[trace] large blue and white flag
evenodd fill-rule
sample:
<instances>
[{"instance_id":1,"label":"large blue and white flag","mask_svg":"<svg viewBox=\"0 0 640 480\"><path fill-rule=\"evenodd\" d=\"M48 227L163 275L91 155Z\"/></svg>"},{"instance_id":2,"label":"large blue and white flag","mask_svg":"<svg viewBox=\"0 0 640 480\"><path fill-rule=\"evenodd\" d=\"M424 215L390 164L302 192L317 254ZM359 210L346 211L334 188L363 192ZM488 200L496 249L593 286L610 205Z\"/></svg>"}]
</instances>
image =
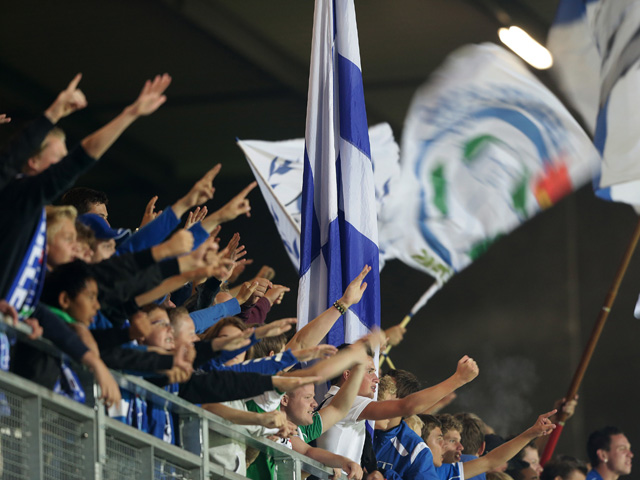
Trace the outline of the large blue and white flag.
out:
<instances>
[{"instance_id":1,"label":"large blue and white flag","mask_svg":"<svg viewBox=\"0 0 640 480\"><path fill-rule=\"evenodd\" d=\"M563 91L572 105L581 115L594 137L594 142L602 156L601 174L594 184L597 196L604 199L628 203L640 211L640 98L637 93L640 82L640 2L633 0L561 0L554 23L549 35L548 46L554 57L554 72Z\"/></svg>"},{"instance_id":2,"label":"large blue and white flag","mask_svg":"<svg viewBox=\"0 0 640 480\"><path fill-rule=\"evenodd\" d=\"M284 141L240 140L236 141L245 155L274 220L286 251L295 269L299 272L302 187L305 138ZM390 124L382 123L369 128L369 133L373 170L377 212L381 212L381 207L389 192L389 185L392 179L399 174L399 146L395 141Z\"/></svg>"},{"instance_id":3,"label":"large blue and white flag","mask_svg":"<svg viewBox=\"0 0 640 480\"><path fill-rule=\"evenodd\" d=\"M390 194L379 219L380 243L385 245L385 255L402 261L433 276L441 285L483 253L495 240L513 230L526 220L559 201L562 197L592 179L598 167L599 156L590 139L558 99L534 77L517 57L506 50L493 44L465 46L450 55L445 64L416 93L406 118L401 145L401 173L396 181L391 183Z\"/></svg>"},{"instance_id":4,"label":"large blue and white flag","mask_svg":"<svg viewBox=\"0 0 640 480\"><path fill-rule=\"evenodd\" d=\"M366 263L373 268L366 279L368 286L361 301L350 309L342 319L338 321L327 336L327 343L336 344L354 341L380 324L379 259L375 195L354 4L353 0L316 0L315 7L305 140L301 222L300 276L298 304L299 327L304 325L332 305L342 294L349 282L357 276Z\"/></svg>"}]
</instances>

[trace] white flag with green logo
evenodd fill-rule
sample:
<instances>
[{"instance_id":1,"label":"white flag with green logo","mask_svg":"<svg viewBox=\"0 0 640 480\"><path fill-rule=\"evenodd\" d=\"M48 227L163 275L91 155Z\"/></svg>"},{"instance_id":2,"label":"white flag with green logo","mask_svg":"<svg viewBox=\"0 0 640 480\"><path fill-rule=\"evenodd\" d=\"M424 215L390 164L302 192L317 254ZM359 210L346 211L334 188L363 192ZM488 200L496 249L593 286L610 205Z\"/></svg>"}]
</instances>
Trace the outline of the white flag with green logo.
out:
<instances>
[{"instance_id":1,"label":"white flag with green logo","mask_svg":"<svg viewBox=\"0 0 640 480\"><path fill-rule=\"evenodd\" d=\"M379 241L386 258L396 258L435 277L440 284L472 262L497 239L590 180L598 169L599 155L587 135L555 96L533 76L517 57L493 43L463 47L452 54L441 68L416 93L406 118L401 145L401 173L391 186L379 219Z\"/></svg>"}]
</instances>

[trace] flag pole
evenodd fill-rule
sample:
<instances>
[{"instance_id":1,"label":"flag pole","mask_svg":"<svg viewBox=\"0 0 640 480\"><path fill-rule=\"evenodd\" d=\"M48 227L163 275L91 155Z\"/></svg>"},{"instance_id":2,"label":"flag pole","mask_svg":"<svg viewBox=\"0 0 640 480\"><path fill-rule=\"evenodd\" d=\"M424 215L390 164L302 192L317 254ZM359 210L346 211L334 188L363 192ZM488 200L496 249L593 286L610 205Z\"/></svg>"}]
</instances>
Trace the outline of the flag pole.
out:
<instances>
[{"instance_id":1,"label":"flag pole","mask_svg":"<svg viewBox=\"0 0 640 480\"><path fill-rule=\"evenodd\" d=\"M404 328L406 328L408 324L416 313L438 292L442 285L436 281L429 288L420 298L412 308L409 314L405 316L400 324ZM382 367L384 363L388 358L388 355L392 347L390 344L382 354L380 362L378 367ZM389 361L389 362L391 366L391 362Z\"/></svg>"},{"instance_id":2,"label":"flag pole","mask_svg":"<svg viewBox=\"0 0 640 480\"><path fill-rule=\"evenodd\" d=\"M584 350L579 364L575 372L568 391L565 397L566 401L573 399L576 395L579 389L584 376L609 314L617 295L621 283L640 238L640 219L636 226L614 279L599 313L590 337ZM557 426L550 436L543 452L540 462L543 466L552 456L568 415L562 411L558 413L556 422Z\"/></svg>"}]
</instances>

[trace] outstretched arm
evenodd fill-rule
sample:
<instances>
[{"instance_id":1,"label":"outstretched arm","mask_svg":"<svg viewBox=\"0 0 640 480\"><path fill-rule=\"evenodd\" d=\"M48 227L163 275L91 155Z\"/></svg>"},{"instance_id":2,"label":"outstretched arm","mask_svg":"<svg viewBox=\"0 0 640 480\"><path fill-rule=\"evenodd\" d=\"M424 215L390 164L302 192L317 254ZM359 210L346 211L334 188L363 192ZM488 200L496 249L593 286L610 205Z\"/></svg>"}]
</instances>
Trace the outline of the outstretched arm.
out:
<instances>
[{"instance_id":1,"label":"outstretched arm","mask_svg":"<svg viewBox=\"0 0 640 480\"><path fill-rule=\"evenodd\" d=\"M164 92L171 82L171 77L167 74L156 76L153 81L147 80L140 94L134 103L127 107L115 118L103 127L95 132L84 138L81 143L86 153L95 159L99 159L106 151L133 122L140 117L149 115L157 110L166 100Z\"/></svg>"},{"instance_id":2,"label":"outstretched arm","mask_svg":"<svg viewBox=\"0 0 640 480\"><path fill-rule=\"evenodd\" d=\"M556 413L556 409L539 416L534 425L516 437L491 451L486 455L464 463L464 467L465 477L473 477L479 475L507 462L512 458L533 439L550 434L557 427L548 418Z\"/></svg>"},{"instance_id":3,"label":"outstretched arm","mask_svg":"<svg viewBox=\"0 0 640 480\"><path fill-rule=\"evenodd\" d=\"M259 425L266 428L274 428L281 429L286 423L286 415L280 411L267 412L263 413L252 412L245 410L236 409L220 403L208 403L202 405L202 408L215 414L237 425Z\"/></svg>"},{"instance_id":4,"label":"outstretched arm","mask_svg":"<svg viewBox=\"0 0 640 480\"><path fill-rule=\"evenodd\" d=\"M354 366L365 362L367 358L367 354L364 345L360 344L355 344L350 347L343 350L331 357L317 362L312 366L308 368L285 373L284 376L296 376L300 377L311 376L317 376L324 382L340 375L346 370Z\"/></svg>"},{"instance_id":5,"label":"outstretched arm","mask_svg":"<svg viewBox=\"0 0 640 480\"><path fill-rule=\"evenodd\" d=\"M471 358L465 355L458 363L456 372L446 380L434 386L409 395L401 399L378 402L371 402L363 411L359 416L359 420L380 420L422 413L430 407L435 404L445 396L458 388L474 379L479 372L476 362Z\"/></svg>"},{"instance_id":6,"label":"outstretched arm","mask_svg":"<svg viewBox=\"0 0 640 480\"><path fill-rule=\"evenodd\" d=\"M320 343L342 314L335 307L331 306L325 311L298 331L288 343L286 347L293 350L297 350L312 347ZM367 287L367 283L363 280L372 268L366 264L361 272L347 287L343 295L338 301L346 310L353 305L358 303Z\"/></svg>"}]
</instances>

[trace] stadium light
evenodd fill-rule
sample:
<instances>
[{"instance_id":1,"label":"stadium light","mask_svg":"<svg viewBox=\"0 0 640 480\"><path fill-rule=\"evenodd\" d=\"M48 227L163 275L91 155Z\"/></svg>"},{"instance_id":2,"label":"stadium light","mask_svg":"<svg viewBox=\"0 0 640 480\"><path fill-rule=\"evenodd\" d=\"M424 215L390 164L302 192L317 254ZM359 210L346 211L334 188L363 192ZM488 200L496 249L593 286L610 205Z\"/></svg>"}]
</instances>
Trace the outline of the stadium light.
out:
<instances>
[{"instance_id":1,"label":"stadium light","mask_svg":"<svg viewBox=\"0 0 640 480\"><path fill-rule=\"evenodd\" d=\"M515 53L528 63L535 68L543 70L551 67L553 62L551 54L545 47L540 44L522 29L516 26L512 26L508 28L500 28L498 34L501 41Z\"/></svg>"}]
</instances>

